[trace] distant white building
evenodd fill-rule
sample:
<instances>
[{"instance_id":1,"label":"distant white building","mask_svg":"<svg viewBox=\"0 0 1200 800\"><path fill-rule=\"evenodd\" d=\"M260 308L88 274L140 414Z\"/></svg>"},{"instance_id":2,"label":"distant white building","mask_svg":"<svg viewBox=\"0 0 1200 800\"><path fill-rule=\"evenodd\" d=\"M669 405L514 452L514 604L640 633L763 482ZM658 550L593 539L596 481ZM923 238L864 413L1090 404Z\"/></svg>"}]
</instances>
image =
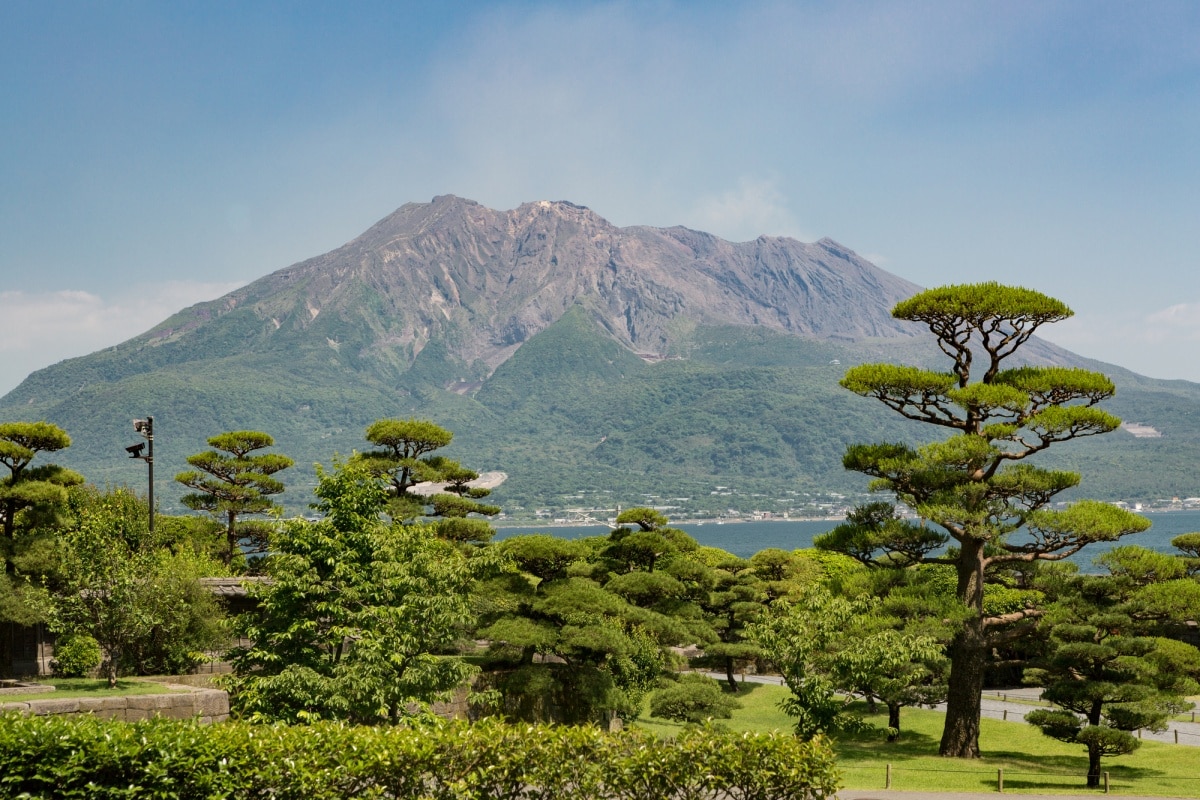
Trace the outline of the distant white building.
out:
<instances>
[{"instance_id":1,"label":"distant white building","mask_svg":"<svg viewBox=\"0 0 1200 800\"><path fill-rule=\"evenodd\" d=\"M1120 428L1137 438L1161 438L1163 434L1153 427L1139 423L1122 422Z\"/></svg>"}]
</instances>

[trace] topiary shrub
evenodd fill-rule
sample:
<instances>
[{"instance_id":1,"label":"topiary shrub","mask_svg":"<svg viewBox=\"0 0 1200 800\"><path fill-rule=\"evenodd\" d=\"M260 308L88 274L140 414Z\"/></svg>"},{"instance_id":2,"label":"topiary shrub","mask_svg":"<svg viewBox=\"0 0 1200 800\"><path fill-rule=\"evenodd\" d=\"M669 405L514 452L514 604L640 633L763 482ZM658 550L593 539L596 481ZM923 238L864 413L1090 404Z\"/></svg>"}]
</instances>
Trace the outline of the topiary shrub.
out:
<instances>
[{"instance_id":1,"label":"topiary shrub","mask_svg":"<svg viewBox=\"0 0 1200 800\"><path fill-rule=\"evenodd\" d=\"M742 706L732 695L724 691L716 680L697 674L685 674L667 686L657 690L651 696L651 712L653 716L681 722L698 723L708 719L726 719L731 717L734 710Z\"/></svg>"},{"instance_id":2,"label":"topiary shrub","mask_svg":"<svg viewBox=\"0 0 1200 800\"><path fill-rule=\"evenodd\" d=\"M51 666L56 676L70 678L84 677L93 673L101 664L103 656L99 643L91 635L77 634L61 642L56 643Z\"/></svg>"}]
</instances>

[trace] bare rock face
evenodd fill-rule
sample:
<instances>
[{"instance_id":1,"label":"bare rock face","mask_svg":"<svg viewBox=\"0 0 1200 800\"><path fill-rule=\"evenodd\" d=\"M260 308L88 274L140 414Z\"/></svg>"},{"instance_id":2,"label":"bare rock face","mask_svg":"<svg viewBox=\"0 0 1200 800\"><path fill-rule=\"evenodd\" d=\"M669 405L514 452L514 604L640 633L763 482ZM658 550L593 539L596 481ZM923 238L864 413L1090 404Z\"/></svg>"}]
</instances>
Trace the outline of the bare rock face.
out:
<instances>
[{"instance_id":1,"label":"bare rock face","mask_svg":"<svg viewBox=\"0 0 1200 800\"><path fill-rule=\"evenodd\" d=\"M754 325L813 338L850 340L914 335L914 327L891 319L888 309L920 288L879 269L830 239L808 244L786 238L761 237L753 242L735 243L685 228L615 227L589 209L566 202L530 202L510 211L496 211L454 196L440 196L425 204L407 204L340 249L273 273L221 299L188 310L150 335L175 339L236 309L252 308L267 332L284 336L309 329L332 316L370 332L358 341L359 355L404 370L430 341L443 340L449 353L467 363L483 362L493 370L524 342L559 319L572 306L579 305L620 343L641 354L664 354L679 331L698 325Z\"/></svg>"}]
</instances>

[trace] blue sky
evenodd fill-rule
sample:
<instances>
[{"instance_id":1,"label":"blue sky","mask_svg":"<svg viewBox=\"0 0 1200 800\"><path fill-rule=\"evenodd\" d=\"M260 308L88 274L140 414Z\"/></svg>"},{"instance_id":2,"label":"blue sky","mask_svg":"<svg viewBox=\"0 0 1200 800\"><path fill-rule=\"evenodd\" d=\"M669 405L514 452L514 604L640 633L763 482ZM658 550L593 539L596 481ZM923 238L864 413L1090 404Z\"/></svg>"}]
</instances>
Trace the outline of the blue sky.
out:
<instances>
[{"instance_id":1,"label":"blue sky","mask_svg":"<svg viewBox=\"0 0 1200 800\"><path fill-rule=\"evenodd\" d=\"M0 394L33 370L125 340L181 308L343 244L404 203L451 192L503 210L534 199L567 200L589 206L616 224L685 225L738 241L766 234L835 239L890 271L925 286L993 279L1026 285L1064 299L1078 315L1045 331L1046 337L1078 352L1156 377L1200 380L1200 3L1188 2L421 2L6 2L0 5L0 358Z\"/></svg>"}]
</instances>

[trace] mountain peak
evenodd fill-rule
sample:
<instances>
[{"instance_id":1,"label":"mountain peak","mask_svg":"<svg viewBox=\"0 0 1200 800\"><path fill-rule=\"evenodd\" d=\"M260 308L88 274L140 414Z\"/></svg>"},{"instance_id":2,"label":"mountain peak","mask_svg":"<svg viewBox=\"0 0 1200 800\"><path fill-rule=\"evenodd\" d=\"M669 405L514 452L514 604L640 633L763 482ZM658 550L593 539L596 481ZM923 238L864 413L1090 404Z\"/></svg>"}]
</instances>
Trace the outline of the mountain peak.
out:
<instances>
[{"instance_id":1,"label":"mountain peak","mask_svg":"<svg viewBox=\"0 0 1200 800\"><path fill-rule=\"evenodd\" d=\"M218 300L185 310L136 341L191 350L186 344L225 338L235 316L242 333L231 341L251 350L327 346L339 361L350 361L388 381L399 381L429 344L440 343L438 352L485 375L509 358L521 344L577 306L621 345L636 353L666 354L695 326L759 326L790 335L839 341L914 334L912 328L891 318L886 310L920 288L875 267L830 238L808 244L786 237L762 237L750 242L734 243L688 228L616 227L587 207L566 201L531 201L509 211L497 211L456 195L440 195L425 203L405 204L341 248L272 273ZM208 357L200 350L180 358Z\"/></svg>"}]
</instances>

